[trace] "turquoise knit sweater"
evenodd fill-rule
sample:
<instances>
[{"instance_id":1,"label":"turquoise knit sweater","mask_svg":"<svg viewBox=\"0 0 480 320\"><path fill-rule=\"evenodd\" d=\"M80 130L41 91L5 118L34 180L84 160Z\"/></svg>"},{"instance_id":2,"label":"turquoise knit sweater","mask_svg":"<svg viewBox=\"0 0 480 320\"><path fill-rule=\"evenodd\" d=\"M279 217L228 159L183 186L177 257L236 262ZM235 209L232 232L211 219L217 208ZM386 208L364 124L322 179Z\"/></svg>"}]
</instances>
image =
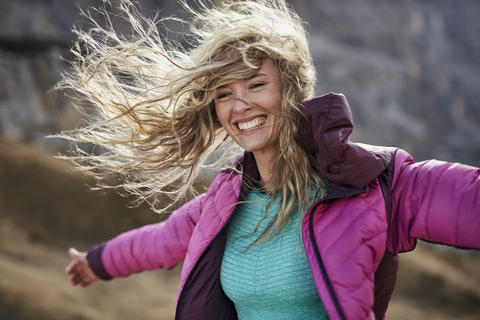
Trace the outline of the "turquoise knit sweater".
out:
<instances>
[{"instance_id":1,"label":"turquoise knit sweater","mask_svg":"<svg viewBox=\"0 0 480 320\"><path fill-rule=\"evenodd\" d=\"M247 203L241 204L238 211L232 218L227 227L227 243L221 269L221 285L226 294L234 303L240 319L328 319L314 282L298 231L299 211L281 236L273 241L268 240L247 250L248 246L254 241L267 226L273 214L261 222L256 233L252 234L258 221L264 217L266 205L270 200L258 191L252 191L247 198ZM274 202L270 208L269 212L275 212L279 204Z\"/></svg>"}]
</instances>

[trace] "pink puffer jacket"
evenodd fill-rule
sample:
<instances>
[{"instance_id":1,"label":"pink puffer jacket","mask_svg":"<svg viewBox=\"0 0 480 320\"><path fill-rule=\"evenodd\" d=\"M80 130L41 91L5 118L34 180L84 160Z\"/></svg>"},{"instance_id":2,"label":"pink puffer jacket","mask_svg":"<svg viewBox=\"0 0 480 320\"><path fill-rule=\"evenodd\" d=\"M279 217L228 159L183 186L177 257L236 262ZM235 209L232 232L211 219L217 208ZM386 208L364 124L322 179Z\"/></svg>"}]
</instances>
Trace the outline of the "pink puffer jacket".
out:
<instances>
[{"instance_id":1,"label":"pink puffer jacket","mask_svg":"<svg viewBox=\"0 0 480 320\"><path fill-rule=\"evenodd\" d=\"M326 197L313 205L305 215L302 230L303 241L312 272L321 298L331 319L382 319L392 292L396 274L396 253L414 250L416 239L466 248L480 249L480 170L472 167L432 160L415 164L410 156L402 150L350 143L348 139L353 127L349 108L344 96L332 93L304 103L305 117L299 117L300 136L296 139L306 150L314 155L321 175L330 181ZM235 308L221 288L219 277L226 236L226 223L235 211L235 204L248 193L247 180L258 178L258 173L252 153L246 153L236 164L243 174L227 169L218 175L207 192L181 207L165 221L130 231L89 250L88 260L95 273L104 279L119 277L146 270L171 267L184 261L177 303L176 319L237 319ZM383 173L389 189L385 190L378 177ZM380 276L376 272L380 263L387 266Z\"/></svg>"}]
</instances>

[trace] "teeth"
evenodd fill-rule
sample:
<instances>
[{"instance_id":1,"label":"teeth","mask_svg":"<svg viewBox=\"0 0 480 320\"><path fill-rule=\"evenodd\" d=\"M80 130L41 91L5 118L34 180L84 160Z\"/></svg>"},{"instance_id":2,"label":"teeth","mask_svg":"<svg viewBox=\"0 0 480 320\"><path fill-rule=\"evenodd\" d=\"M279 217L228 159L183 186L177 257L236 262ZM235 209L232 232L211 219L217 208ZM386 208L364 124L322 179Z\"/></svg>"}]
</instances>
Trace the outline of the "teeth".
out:
<instances>
[{"instance_id":1,"label":"teeth","mask_svg":"<svg viewBox=\"0 0 480 320\"><path fill-rule=\"evenodd\" d=\"M267 119L263 118L257 118L251 121L242 123L238 123L238 126L240 130L245 131L250 131L256 129L262 125L265 121Z\"/></svg>"}]
</instances>

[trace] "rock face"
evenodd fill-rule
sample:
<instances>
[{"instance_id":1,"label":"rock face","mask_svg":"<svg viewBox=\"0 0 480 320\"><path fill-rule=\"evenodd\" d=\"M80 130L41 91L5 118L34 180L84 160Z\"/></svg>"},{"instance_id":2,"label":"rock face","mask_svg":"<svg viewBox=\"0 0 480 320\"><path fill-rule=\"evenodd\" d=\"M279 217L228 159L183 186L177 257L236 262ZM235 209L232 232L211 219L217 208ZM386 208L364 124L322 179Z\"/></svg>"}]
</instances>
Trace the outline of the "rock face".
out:
<instances>
[{"instance_id":1,"label":"rock face","mask_svg":"<svg viewBox=\"0 0 480 320\"><path fill-rule=\"evenodd\" d=\"M476 1L413 1L409 0L376 2L371 0L349 1L339 0L315 1L300 7L299 12L309 22L312 31L311 44L314 57L318 70L318 91L339 91L345 93L350 102L356 124L356 132L354 139L376 144L400 146L412 153L417 160L433 157L453 161L458 161L480 165L480 39L477 35L480 31L480 20L476 18L480 12L480 3Z\"/></svg>"},{"instance_id":2,"label":"rock face","mask_svg":"<svg viewBox=\"0 0 480 320\"><path fill-rule=\"evenodd\" d=\"M71 105L71 100L62 94L53 95L47 92L59 81L62 72L69 66L59 56L67 57L73 37L71 30L78 12L74 1L52 0L48 1L28 0L13 1L1 0L0 21L0 132L8 137L31 141L36 144L47 145L51 142L45 139L46 135L65 129L73 128L78 122L80 117ZM98 1L87 1L83 0L82 5L96 5Z\"/></svg>"},{"instance_id":3,"label":"rock face","mask_svg":"<svg viewBox=\"0 0 480 320\"><path fill-rule=\"evenodd\" d=\"M318 73L317 93L322 94L330 91L343 92L347 97L352 108L356 127L352 140L375 144L399 146L411 152L417 160L432 158L462 162L480 166L480 18L480 3L476 0L406 0L382 2L370 0L291 0L292 5L309 25L311 46ZM69 31L79 18L75 0L22 0L14 1L0 0L0 134L19 139L28 140L40 145L53 144L44 136L76 125L81 118L72 107L70 99L62 93L53 95L46 92L60 79L60 73L68 68L68 64L60 59L60 55L68 59L68 47L72 44L73 34ZM143 11L148 15L156 7L163 8L162 15L181 14L179 4L171 1L141 0ZM81 0L81 8L100 5L104 1Z\"/></svg>"}]
</instances>

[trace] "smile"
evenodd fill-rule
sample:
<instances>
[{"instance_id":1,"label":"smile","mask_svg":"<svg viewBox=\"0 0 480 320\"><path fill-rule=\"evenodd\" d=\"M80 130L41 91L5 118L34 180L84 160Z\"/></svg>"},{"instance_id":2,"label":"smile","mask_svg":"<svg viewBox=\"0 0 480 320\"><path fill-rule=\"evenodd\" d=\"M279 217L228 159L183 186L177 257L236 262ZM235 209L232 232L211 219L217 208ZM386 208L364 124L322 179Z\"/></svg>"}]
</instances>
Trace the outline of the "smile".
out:
<instances>
[{"instance_id":1,"label":"smile","mask_svg":"<svg viewBox=\"0 0 480 320\"><path fill-rule=\"evenodd\" d=\"M246 122L239 122L237 125L240 130L244 132L246 132L254 130L258 128L264 124L266 120L265 116L260 118L255 118L254 120Z\"/></svg>"}]
</instances>

